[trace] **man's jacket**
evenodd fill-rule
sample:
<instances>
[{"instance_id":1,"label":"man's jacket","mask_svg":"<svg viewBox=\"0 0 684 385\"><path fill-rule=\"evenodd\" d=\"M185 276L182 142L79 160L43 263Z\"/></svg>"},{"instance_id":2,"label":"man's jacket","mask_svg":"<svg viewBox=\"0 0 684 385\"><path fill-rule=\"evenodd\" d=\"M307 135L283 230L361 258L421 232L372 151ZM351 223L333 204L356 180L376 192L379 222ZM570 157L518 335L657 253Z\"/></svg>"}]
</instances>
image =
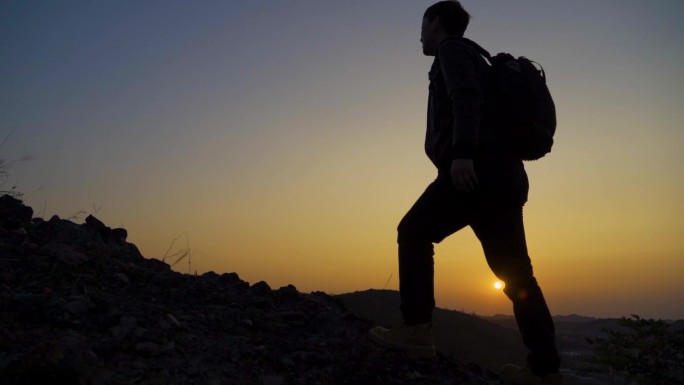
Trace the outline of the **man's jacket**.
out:
<instances>
[{"instance_id":1,"label":"man's jacket","mask_svg":"<svg viewBox=\"0 0 684 385\"><path fill-rule=\"evenodd\" d=\"M426 153L438 169L441 177L451 179L450 173L451 161L455 159L473 159L478 182L473 194L490 205L522 205L527 201L528 181L522 161L518 157L513 155L507 143L498 136L495 124L489 121L493 116L485 102L491 86L488 74L490 68L485 59L463 38L450 38L440 43L429 76L430 80L425 148Z\"/></svg>"},{"instance_id":2,"label":"man's jacket","mask_svg":"<svg viewBox=\"0 0 684 385\"><path fill-rule=\"evenodd\" d=\"M488 65L484 58L462 38L449 38L440 43L429 74L429 93L427 119L427 130L425 144L425 151L434 164L440 169L449 165L453 159L474 159L477 154L479 142L489 140L492 134L486 131L486 122L481 121L485 98L484 94L488 87Z\"/></svg>"}]
</instances>

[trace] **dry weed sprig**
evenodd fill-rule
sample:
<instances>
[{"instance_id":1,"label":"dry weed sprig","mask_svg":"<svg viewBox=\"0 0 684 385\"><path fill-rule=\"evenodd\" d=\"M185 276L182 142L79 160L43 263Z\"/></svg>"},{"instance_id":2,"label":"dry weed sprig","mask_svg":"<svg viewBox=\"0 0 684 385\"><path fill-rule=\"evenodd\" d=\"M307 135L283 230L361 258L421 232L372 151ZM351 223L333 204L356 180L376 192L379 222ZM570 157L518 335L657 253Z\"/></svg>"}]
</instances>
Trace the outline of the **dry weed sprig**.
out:
<instances>
[{"instance_id":1,"label":"dry weed sprig","mask_svg":"<svg viewBox=\"0 0 684 385\"><path fill-rule=\"evenodd\" d=\"M386 282L385 287L384 285L383 290L387 288L388 284L389 284L392 277L393 277L393 273L392 272Z\"/></svg>"},{"instance_id":2,"label":"dry weed sprig","mask_svg":"<svg viewBox=\"0 0 684 385\"><path fill-rule=\"evenodd\" d=\"M191 274L192 269L191 265L192 261L192 256L195 255L195 251L191 249L190 244L188 232L187 231L184 233L186 241L186 248L181 248L173 252L172 251L177 240L181 238L183 234L178 236L174 238L162 258L162 262L166 262L166 259L171 259L175 258L175 260L170 266L172 267L187 258L188 262L188 274Z\"/></svg>"},{"instance_id":3,"label":"dry weed sprig","mask_svg":"<svg viewBox=\"0 0 684 385\"><path fill-rule=\"evenodd\" d=\"M33 159L33 157L29 155L26 155L18 159L7 161L9 160L0 158L0 194L6 194L12 196L16 198L21 198L24 194L18 191L17 192L18 182L19 181L15 181L13 185L6 190L2 189L8 182L9 174L8 170L16 163L19 162L29 161ZM0 143L0 150L8 140L13 134L15 130L13 130L8 133Z\"/></svg>"}]
</instances>

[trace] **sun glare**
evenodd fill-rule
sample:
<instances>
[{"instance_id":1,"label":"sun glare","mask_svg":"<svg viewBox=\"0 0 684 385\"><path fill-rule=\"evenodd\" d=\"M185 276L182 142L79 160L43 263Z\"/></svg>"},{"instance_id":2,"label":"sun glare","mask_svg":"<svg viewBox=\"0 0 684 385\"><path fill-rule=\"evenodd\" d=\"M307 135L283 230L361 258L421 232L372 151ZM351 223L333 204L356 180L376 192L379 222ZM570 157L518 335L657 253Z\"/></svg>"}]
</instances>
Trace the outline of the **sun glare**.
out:
<instances>
[{"instance_id":1,"label":"sun glare","mask_svg":"<svg viewBox=\"0 0 684 385\"><path fill-rule=\"evenodd\" d=\"M498 290L502 289L504 285L502 282L498 281L497 280L494 284L494 288Z\"/></svg>"}]
</instances>

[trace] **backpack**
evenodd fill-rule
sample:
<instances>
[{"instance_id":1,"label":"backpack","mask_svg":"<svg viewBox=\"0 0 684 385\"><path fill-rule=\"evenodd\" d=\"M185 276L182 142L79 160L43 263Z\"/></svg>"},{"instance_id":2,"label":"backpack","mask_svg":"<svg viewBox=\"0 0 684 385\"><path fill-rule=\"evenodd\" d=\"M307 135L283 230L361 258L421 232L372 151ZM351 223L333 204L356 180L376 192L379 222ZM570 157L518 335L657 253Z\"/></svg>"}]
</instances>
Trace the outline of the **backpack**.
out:
<instances>
[{"instance_id":1,"label":"backpack","mask_svg":"<svg viewBox=\"0 0 684 385\"><path fill-rule=\"evenodd\" d=\"M500 136L511 143L515 153L521 160L537 160L549 153L554 142L553 138L556 128L556 116L555 105L546 83L546 77L543 68L538 69L535 62L525 57L515 57L507 53L500 53L494 56L472 41L464 39L487 59L491 67L489 91L486 97L487 108L485 109L486 119Z\"/></svg>"}]
</instances>

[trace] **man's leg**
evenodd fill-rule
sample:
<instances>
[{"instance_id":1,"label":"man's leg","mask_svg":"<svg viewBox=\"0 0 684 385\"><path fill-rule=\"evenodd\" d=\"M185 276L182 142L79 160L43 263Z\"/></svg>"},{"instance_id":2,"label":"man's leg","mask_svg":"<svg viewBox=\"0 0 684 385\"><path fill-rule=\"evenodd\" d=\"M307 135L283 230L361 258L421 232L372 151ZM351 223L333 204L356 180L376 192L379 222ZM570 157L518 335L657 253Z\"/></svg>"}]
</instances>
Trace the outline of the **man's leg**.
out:
<instances>
[{"instance_id":1,"label":"man's leg","mask_svg":"<svg viewBox=\"0 0 684 385\"><path fill-rule=\"evenodd\" d=\"M468 197L455 191L449 179L438 177L425 191L401 221L398 227L399 269L401 308L405 324L391 329L376 327L370 331L370 338L383 345L402 349L417 358L435 358L434 338L432 332L432 312L435 304L434 297L434 278L433 245L466 225L471 205Z\"/></svg>"},{"instance_id":2,"label":"man's leg","mask_svg":"<svg viewBox=\"0 0 684 385\"><path fill-rule=\"evenodd\" d=\"M400 285L401 309L405 324L410 325L421 324L432 320L432 312L435 305L434 294L434 252L433 243L438 243L449 235L459 230L467 225L472 205L468 205L468 197L455 191L448 179L444 178L439 178L431 184L427 188L400 222L398 230L399 281Z\"/></svg>"},{"instance_id":3,"label":"man's leg","mask_svg":"<svg viewBox=\"0 0 684 385\"><path fill-rule=\"evenodd\" d=\"M532 372L541 376L559 372L560 358L555 343L555 331L553 321L541 290L534 276L526 245L522 215L522 207L513 207L499 210L488 210L473 220L471 226L482 244L488 264L497 277L505 282L505 294L512 300L514 313L525 345L530 351L527 361Z\"/></svg>"}]
</instances>

